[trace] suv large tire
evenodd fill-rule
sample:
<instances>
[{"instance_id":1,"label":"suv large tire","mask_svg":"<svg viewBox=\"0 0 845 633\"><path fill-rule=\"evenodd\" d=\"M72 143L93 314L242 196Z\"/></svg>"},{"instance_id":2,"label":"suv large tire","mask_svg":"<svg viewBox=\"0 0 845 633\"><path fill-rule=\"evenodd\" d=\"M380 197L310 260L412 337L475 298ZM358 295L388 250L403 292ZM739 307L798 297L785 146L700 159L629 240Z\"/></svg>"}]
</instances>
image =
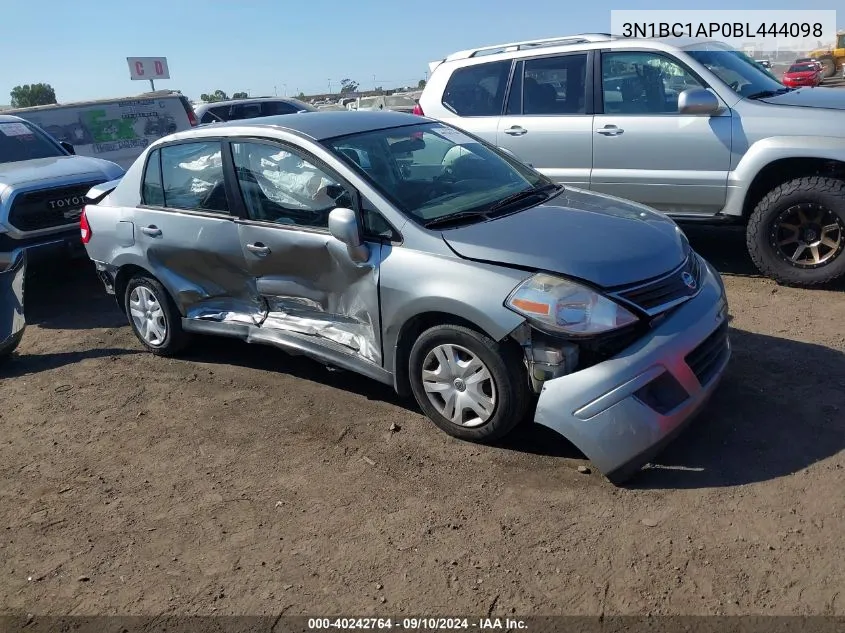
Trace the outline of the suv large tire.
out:
<instances>
[{"instance_id":1,"label":"suv large tire","mask_svg":"<svg viewBox=\"0 0 845 633\"><path fill-rule=\"evenodd\" d=\"M125 311L132 329L136 336L146 349L154 354L162 356L174 356L183 349L189 341L189 337L182 327L180 314L169 294L159 281L147 275L140 274L133 277L127 285L124 298Z\"/></svg>"},{"instance_id":2,"label":"suv large tire","mask_svg":"<svg viewBox=\"0 0 845 633\"><path fill-rule=\"evenodd\" d=\"M828 177L810 176L792 180L776 187L759 202L750 217L746 238L749 254L761 273L785 285L807 287L830 282L845 274L845 181Z\"/></svg>"},{"instance_id":3,"label":"suv large tire","mask_svg":"<svg viewBox=\"0 0 845 633\"><path fill-rule=\"evenodd\" d=\"M833 77L836 73L836 67L835 60L830 56L826 56L819 59L823 67L822 74L823 78L826 79Z\"/></svg>"},{"instance_id":4,"label":"suv large tire","mask_svg":"<svg viewBox=\"0 0 845 633\"><path fill-rule=\"evenodd\" d=\"M525 418L531 399L524 363L518 353L505 345L498 344L487 336L466 327L451 325L442 325L430 328L421 334L411 349L409 361L409 376L411 388L421 409L440 429L457 438L481 443L494 441L505 436Z\"/></svg>"}]
</instances>

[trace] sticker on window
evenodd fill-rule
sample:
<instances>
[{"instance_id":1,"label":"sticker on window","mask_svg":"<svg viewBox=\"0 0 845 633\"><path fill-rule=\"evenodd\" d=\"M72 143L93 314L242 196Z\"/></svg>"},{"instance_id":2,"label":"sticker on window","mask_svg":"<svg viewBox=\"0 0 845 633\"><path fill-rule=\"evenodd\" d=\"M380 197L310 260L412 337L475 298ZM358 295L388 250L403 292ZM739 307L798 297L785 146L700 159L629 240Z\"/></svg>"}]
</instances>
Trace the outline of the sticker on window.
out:
<instances>
[{"instance_id":1,"label":"sticker on window","mask_svg":"<svg viewBox=\"0 0 845 633\"><path fill-rule=\"evenodd\" d=\"M32 130L22 123L18 122L8 122L6 123L0 123L0 130L4 135L12 137L17 136L28 136L33 134Z\"/></svg>"},{"instance_id":2,"label":"sticker on window","mask_svg":"<svg viewBox=\"0 0 845 633\"><path fill-rule=\"evenodd\" d=\"M431 128L432 132L456 144L462 145L463 144L470 144L476 142L472 138L463 133L458 130L443 126L436 126L438 127Z\"/></svg>"}]
</instances>

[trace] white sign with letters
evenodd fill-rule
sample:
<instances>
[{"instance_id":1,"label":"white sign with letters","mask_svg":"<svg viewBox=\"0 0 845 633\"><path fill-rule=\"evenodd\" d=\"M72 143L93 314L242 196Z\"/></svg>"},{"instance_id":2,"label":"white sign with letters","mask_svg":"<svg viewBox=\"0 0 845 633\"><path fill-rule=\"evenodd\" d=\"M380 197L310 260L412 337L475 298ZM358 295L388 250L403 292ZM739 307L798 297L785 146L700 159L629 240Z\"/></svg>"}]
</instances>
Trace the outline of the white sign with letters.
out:
<instances>
[{"instance_id":1,"label":"white sign with letters","mask_svg":"<svg viewBox=\"0 0 845 633\"><path fill-rule=\"evenodd\" d=\"M170 78L168 65L166 57L127 57L130 73L131 80L145 80L166 79Z\"/></svg>"}]
</instances>

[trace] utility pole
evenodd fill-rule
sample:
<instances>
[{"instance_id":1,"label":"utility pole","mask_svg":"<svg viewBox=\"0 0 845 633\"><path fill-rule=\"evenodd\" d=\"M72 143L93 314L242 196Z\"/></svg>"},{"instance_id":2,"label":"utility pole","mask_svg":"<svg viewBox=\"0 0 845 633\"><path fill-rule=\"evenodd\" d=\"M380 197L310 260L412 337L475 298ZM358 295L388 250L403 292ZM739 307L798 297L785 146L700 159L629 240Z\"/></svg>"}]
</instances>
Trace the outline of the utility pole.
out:
<instances>
[{"instance_id":1,"label":"utility pole","mask_svg":"<svg viewBox=\"0 0 845 633\"><path fill-rule=\"evenodd\" d=\"M285 98L287 95L287 84L285 83L283 83L284 93Z\"/></svg>"},{"instance_id":2,"label":"utility pole","mask_svg":"<svg viewBox=\"0 0 845 633\"><path fill-rule=\"evenodd\" d=\"M330 79L328 79L328 93L331 94L332 94L331 83L332 85L332 80Z\"/></svg>"},{"instance_id":3,"label":"utility pole","mask_svg":"<svg viewBox=\"0 0 845 633\"><path fill-rule=\"evenodd\" d=\"M278 86L274 85L274 96L278 97L278 92L277 87Z\"/></svg>"},{"instance_id":4,"label":"utility pole","mask_svg":"<svg viewBox=\"0 0 845 633\"><path fill-rule=\"evenodd\" d=\"M154 92L155 92L155 87L154 80L152 79L148 80L150 81L151 91Z\"/></svg>"}]
</instances>

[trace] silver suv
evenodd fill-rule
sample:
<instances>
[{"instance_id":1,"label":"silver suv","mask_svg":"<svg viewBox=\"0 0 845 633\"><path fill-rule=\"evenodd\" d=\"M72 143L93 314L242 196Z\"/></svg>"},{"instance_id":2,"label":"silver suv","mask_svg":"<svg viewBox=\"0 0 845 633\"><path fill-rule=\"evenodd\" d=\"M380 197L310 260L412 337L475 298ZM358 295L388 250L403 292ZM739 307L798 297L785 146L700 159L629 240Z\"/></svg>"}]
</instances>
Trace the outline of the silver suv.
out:
<instances>
[{"instance_id":1,"label":"silver suv","mask_svg":"<svg viewBox=\"0 0 845 633\"><path fill-rule=\"evenodd\" d=\"M787 89L765 69L740 52L717 42L625 39L603 34L585 35L507 44L457 52L429 65L433 71L420 99L420 113L459 127L508 150L557 182L638 201L664 212L679 221L746 224L749 255L764 274L783 283L809 287L845 275L845 91L831 88Z\"/></svg>"},{"instance_id":2,"label":"silver suv","mask_svg":"<svg viewBox=\"0 0 845 633\"><path fill-rule=\"evenodd\" d=\"M722 376L730 355L724 288L718 273L693 251L676 223L642 205L563 187L490 145L452 127L405 113L347 111L223 123L173 135L151 145L112 192L95 188L81 219L82 240L108 291L114 294L141 343L154 354L175 355L198 332L272 345L374 378L415 397L423 412L446 433L468 440L493 441L513 429L537 402L534 418L570 439L613 481L624 481L701 409Z\"/></svg>"}]
</instances>

